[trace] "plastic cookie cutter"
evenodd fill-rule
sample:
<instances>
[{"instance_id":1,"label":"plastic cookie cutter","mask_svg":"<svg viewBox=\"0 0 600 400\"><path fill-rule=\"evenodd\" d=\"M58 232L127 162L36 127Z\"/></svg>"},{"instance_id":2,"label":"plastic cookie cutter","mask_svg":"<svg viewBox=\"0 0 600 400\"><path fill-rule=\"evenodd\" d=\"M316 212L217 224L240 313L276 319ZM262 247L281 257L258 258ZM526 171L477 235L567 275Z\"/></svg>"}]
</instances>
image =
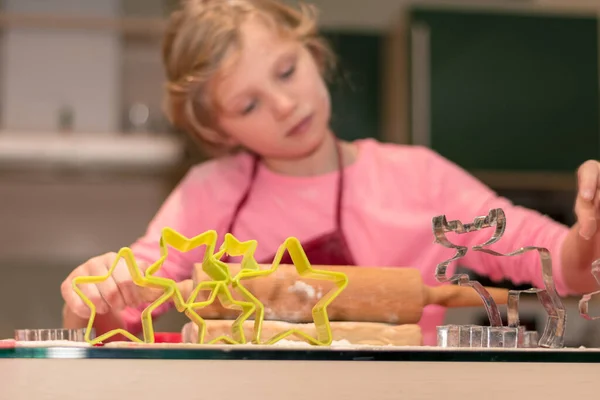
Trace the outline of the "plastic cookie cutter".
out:
<instances>
[{"instance_id":1,"label":"plastic cookie cutter","mask_svg":"<svg viewBox=\"0 0 600 400\"><path fill-rule=\"evenodd\" d=\"M336 286L323 296L312 309L313 320L317 334L315 338L297 329L293 329L282 332L269 339L262 341L262 323L264 319L264 306L257 299L254 303L256 307L254 342L258 344L274 344L290 336L294 335L315 346L329 346L333 340L329 318L327 312L327 306L332 303L335 299L348 285L348 279L346 274L338 272L313 269L298 239L290 236L278 249L270 269L261 270L251 262L249 268L242 268L238 274L233 278L233 286L248 295L254 297L240 282L249 279L256 279L267 276L276 272L280 265L283 255L288 251L298 274L304 278L331 281Z\"/></svg>"},{"instance_id":2,"label":"plastic cookie cutter","mask_svg":"<svg viewBox=\"0 0 600 400\"><path fill-rule=\"evenodd\" d=\"M218 337L207 344L212 344L220 342L224 342L230 344L245 344L247 341L243 328L244 322L255 312L255 304L251 302L235 300L229 290L227 281L204 281L195 286L187 305L186 314L198 327L198 335L197 344L204 344L205 337L207 328L204 319L197 314L196 310L212 304L217 297L223 306L230 309L237 309L241 310L240 316L232 323L232 338L225 336ZM211 292L207 300L199 302L195 301L200 291L210 290Z\"/></svg>"},{"instance_id":3,"label":"plastic cookie cutter","mask_svg":"<svg viewBox=\"0 0 600 400\"><path fill-rule=\"evenodd\" d=\"M579 309L580 315L584 318L588 320L595 320L600 319L600 316L591 316L589 313L589 303L595 295L600 294L600 290L587 294L583 295L579 303ZM596 259L592 264L591 272L599 286L600 284L600 259Z\"/></svg>"},{"instance_id":4,"label":"plastic cookie cutter","mask_svg":"<svg viewBox=\"0 0 600 400\"><path fill-rule=\"evenodd\" d=\"M199 283L193 289L188 300L184 302L179 291L166 293L160 300L166 301L173 296L177 310L186 314L199 328L198 344L203 344L206 331L206 325L204 321L194 310L210 305L218 298L222 305L227 308L242 310L240 315L232 325L232 338L224 336L215 339L209 343L225 342L232 344L242 344L246 342L242 324L251 316L255 309L254 303L234 300L227 286L231 283L231 276L227 265L219 261L213 254L217 240L217 231L211 230L190 239L170 228L165 228L162 233L160 245L161 251L161 258L154 264L147 269L146 274L149 279L157 279L166 284L166 279L153 276L158 270L168 255L168 248L171 247L181 252L188 252L202 246L206 246L202 264L203 269L212 280ZM200 302L196 301L200 291L211 290L208 300Z\"/></svg>"},{"instance_id":5,"label":"plastic cookie cutter","mask_svg":"<svg viewBox=\"0 0 600 400\"><path fill-rule=\"evenodd\" d=\"M105 333L92 339L90 334L92 331L97 311L95 306L89 298L82 292L78 286L84 284L96 284L107 281L113 274L120 260L124 259L133 281L137 286L164 289L165 293L169 288L153 284L147 280L137 264L132 251L128 248L122 248L118 253L116 258L112 265L106 274L101 276L83 276L75 277L72 282L73 289L87 306L90 310L90 315L85 334L85 339L87 343L94 344L101 343L107 339L120 334L132 341L151 343L153 342L153 327L151 317L149 319L150 312L142 313L143 341L125 329L116 329Z\"/></svg>"},{"instance_id":6,"label":"plastic cookie cutter","mask_svg":"<svg viewBox=\"0 0 600 400\"><path fill-rule=\"evenodd\" d=\"M259 243L255 240L250 240L241 242L236 237L229 233L227 233L224 238L223 244L220 247L218 252L209 258L213 260L213 262L226 264L219 260L226 254L233 257L242 256L241 269L246 270L259 270L260 267L255 258L255 253ZM218 277L211 276L208 271L204 270L214 279Z\"/></svg>"},{"instance_id":7,"label":"plastic cookie cutter","mask_svg":"<svg viewBox=\"0 0 600 400\"><path fill-rule=\"evenodd\" d=\"M513 347L512 342L518 347L526 346L531 347L535 334L523 330L519 325L519 297L521 293L535 293L549 316L543 335L537 344L541 347L559 348L564 346L564 336L566 325L566 312L554 285L551 256L547 249L540 247L528 246L506 254L497 252L486 247L498 241L503 235L506 224L506 218L502 209L491 209L487 217L477 217L472 224L463 224L459 221L447 222L445 216L436 217L433 221L433 226L436 242L457 249L456 255L451 259L438 265L436 276L439 282L457 281L461 284L472 285L467 276L461 274L447 279L445 274L448 263L464 256L467 251L466 247L452 244L445 236L445 232L467 233L489 227L496 228L491 238L483 244L474 246L472 250L495 256L518 256L530 251L537 251L540 259L542 276L545 288L541 289L513 290L509 291L507 306L507 314L508 326L503 328L498 308L494 301L487 291L478 283L473 286L482 298L492 325L488 330L488 335L499 335L505 339L483 341L483 346L492 347ZM438 328L438 338L448 337L453 326L447 326ZM507 337L515 337L516 343L506 339ZM479 342L475 337L474 342ZM484 338L487 333L483 332Z\"/></svg>"},{"instance_id":8,"label":"plastic cookie cutter","mask_svg":"<svg viewBox=\"0 0 600 400\"><path fill-rule=\"evenodd\" d=\"M219 251L203 263L202 267L206 274L214 280L219 280L223 276L217 276L211 271L218 270L222 270L227 272L227 284L231 284L233 290L240 294L244 302L253 304L252 313L256 312L259 317L254 319L254 330L252 342L256 342L256 337L260 335L264 313L264 305L238 280L234 280L231 276L228 266L220 259L226 254L233 257L242 256L241 267L241 271L258 271L260 268L254 256L258 245L257 240L240 241L230 233L226 233L223 243L220 247ZM246 343L243 330L243 322L250 317L248 316L242 320L236 320L232 326L232 332L234 336L241 339L241 343ZM197 320L202 324L198 326L199 338L199 342L203 342L203 337L205 333L205 325L203 320ZM228 305L222 304L225 306L233 306L232 302L228 301ZM195 296L191 296L190 302L195 301ZM211 267L214 263L221 268ZM229 299L226 291L224 299ZM195 308L199 303L194 303ZM197 314L193 317L200 318ZM199 283L194 280L196 286ZM246 316L243 313L241 317Z\"/></svg>"},{"instance_id":9,"label":"plastic cookie cutter","mask_svg":"<svg viewBox=\"0 0 600 400\"><path fill-rule=\"evenodd\" d=\"M160 241L160 251L161 257L146 270L146 275L154 275L162 267L168 256L168 251L169 247L183 253L192 251L205 245L205 250L203 258L203 268L210 277L215 280L228 280L230 275L226 264L213 262L213 254L215 250L218 237L217 232L213 230L209 230L196 236L189 238L171 228L167 227L162 230Z\"/></svg>"},{"instance_id":10,"label":"plastic cookie cutter","mask_svg":"<svg viewBox=\"0 0 600 400\"><path fill-rule=\"evenodd\" d=\"M169 245L183 252L190 251L203 245L207 246L205 258L215 250L217 235L215 231L208 231L189 240L170 228L164 228L160 240L160 248L161 258L148 267L144 274L139 267L131 249L126 247L121 249L106 275L98 276L82 276L74 278L72 282L73 289L87 306L90 310L90 316L86 330L85 339L89 344L97 344L119 334L134 342L154 343L154 330L152 318L152 312L163 304L172 299L178 312L183 312L187 309L187 305L182 296L174 280L154 276L162 266L167 257ZM97 311L95 306L87 296L77 287L82 284L96 284L109 280L121 259L125 261L128 270L135 285L144 288L162 289L163 293L142 311L141 316L143 335L143 340L123 329L112 330L94 338L90 336L94 324ZM218 271L212 269L211 273L218 275Z\"/></svg>"},{"instance_id":11,"label":"plastic cookie cutter","mask_svg":"<svg viewBox=\"0 0 600 400\"><path fill-rule=\"evenodd\" d=\"M217 298L225 308L241 310L239 317L232 324L232 338L221 336L212 340L209 344L224 342L230 344L243 344L247 343L243 327L244 323L254 312L257 306L263 307L254 296L247 296L243 293L244 300L238 301L233 298L229 286L233 281L227 264L219 260L227 252L234 256L243 255L242 268L259 268L253 257L257 246L257 241L240 242L228 233L217 255L207 251L202 264L202 269L212 280L199 282L195 274L193 278L194 288L188 299L185 313L198 327L198 333L197 344L204 344L207 329L205 320L195 311L213 304ZM209 290L211 293L206 301L197 301L198 293Z\"/></svg>"}]
</instances>

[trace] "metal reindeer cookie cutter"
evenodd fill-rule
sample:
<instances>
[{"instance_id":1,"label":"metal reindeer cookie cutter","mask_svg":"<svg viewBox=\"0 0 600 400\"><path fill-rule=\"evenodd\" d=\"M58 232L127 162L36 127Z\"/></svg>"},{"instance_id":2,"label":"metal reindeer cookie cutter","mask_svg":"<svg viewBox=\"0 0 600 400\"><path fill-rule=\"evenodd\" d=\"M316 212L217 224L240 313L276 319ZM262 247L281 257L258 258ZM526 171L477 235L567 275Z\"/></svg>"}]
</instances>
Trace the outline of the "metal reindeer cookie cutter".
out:
<instances>
[{"instance_id":1,"label":"metal reindeer cookie cutter","mask_svg":"<svg viewBox=\"0 0 600 400\"><path fill-rule=\"evenodd\" d=\"M447 347L530 347L535 334L524 331L519 324L519 298L521 293L535 293L549 316L543 334L538 343L540 347L560 348L564 346L564 336L566 324L566 312L554 285L551 256L548 250L544 248L531 246L522 248L510 253L499 253L486 247L498 241L503 235L506 224L506 218L503 209L491 209L487 216L475 218L473 222L465 224L457 220L448 222L444 215L433 218L432 225L436 243L457 250L452 258L441 263L436 268L435 276L439 283L455 282L459 285L472 287L481 297L490 322L490 327L459 326L453 325L438 327L438 345ZM470 280L467 274L456 274L450 277L445 274L449 263L465 256L468 250L466 246L457 245L448 240L446 233L451 232L462 234L481 230L490 227L495 227L495 231L489 240L482 244L473 246L472 250L495 256L518 256L530 251L537 251L540 259L542 276L545 288L541 289L513 290L509 291L507 306L507 326L503 326L500 312L493 298L479 282ZM505 339L493 339L501 336Z\"/></svg>"},{"instance_id":2,"label":"metal reindeer cookie cutter","mask_svg":"<svg viewBox=\"0 0 600 400\"><path fill-rule=\"evenodd\" d=\"M588 320L595 320L600 319L600 316L591 316L589 313L589 303L595 295L600 294L600 289L591 293L583 295L579 302L579 309L580 315L584 318ZM596 259L592 264L591 268L591 272L597 283L600 287L600 259Z\"/></svg>"}]
</instances>

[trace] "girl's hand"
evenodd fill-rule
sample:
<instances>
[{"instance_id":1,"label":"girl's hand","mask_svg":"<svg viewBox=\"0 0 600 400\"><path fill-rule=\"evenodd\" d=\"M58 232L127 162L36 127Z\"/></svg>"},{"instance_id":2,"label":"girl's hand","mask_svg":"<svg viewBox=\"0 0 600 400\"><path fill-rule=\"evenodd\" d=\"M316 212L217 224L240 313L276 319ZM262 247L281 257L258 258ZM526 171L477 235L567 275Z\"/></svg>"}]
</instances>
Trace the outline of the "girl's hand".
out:
<instances>
[{"instance_id":1,"label":"girl's hand","mask_svg":"<svg viewBox=\"0 0 600 400\"><path fill-rule=\"evenodd\" d=\"M148 293L143 293L143 289L135 285L128 270L124 259L121 259L110 277L105 281L95 284L79 285L80 289L90 300L95 306L98 314L102 315L114 311L119 311L127 307L140 307L146 300L143 295L148 297ZM90 309L82 300L72 288L72 280L79 276L105 276L118 255L111 252L91 259L73 270L61 285L61 292L67 308L78 317L85 318L90 317ZM139 263L142 270L146 269L147 265Z\"/></svg>"},{"instance_id":2,"label":"girl's hand","mask_svg":"<svg viewBox=\"0 0 600 400\"><path fill-rule=\"evenodd\" d=\"M578 170L578 190L574 209L577 219L579 234L584 239L589 240L598 233L598 220L600 216L600 162L593 160L589 160L582 164Z\"/></svg>"}]
</instances>

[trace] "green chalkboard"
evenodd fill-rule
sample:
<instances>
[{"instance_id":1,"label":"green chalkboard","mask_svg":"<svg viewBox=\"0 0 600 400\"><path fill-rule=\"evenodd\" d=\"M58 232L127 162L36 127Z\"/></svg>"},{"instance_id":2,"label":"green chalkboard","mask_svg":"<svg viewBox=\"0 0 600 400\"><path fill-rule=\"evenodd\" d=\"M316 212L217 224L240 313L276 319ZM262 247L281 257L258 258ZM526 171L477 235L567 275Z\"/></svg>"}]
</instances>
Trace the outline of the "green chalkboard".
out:
<instances>
[{"instance_id":1,"label":"green chalkboard","mask_svg":"<svg viewBox=\"0 0 600 400\"><path fill-rule=\"evenodd\" d=\"M512 12L481 12L423 7L411 9L411 27L426 27L429 47L429 123L430 147L467 169L559 172L574 171L580 163L589 158L597 159L600 155L598 57L598 29L596 16L537 15Z\"/></svg>"},{"instance_id":2,"label":"green chalkboard","mask_svg":"<svg viewBox=\"0 0 600 400\"><path fill-rule=\"evenodd\" d=\"M334 31L328 30L323 33L337 56L337 70L329 85L331 95L332 107L331 127L338 137L349 140L370 137L379 138L381 134L382 120L382 108L381 104L383 39L380 34L346 31Z\"/></svg>"}]
</instances>

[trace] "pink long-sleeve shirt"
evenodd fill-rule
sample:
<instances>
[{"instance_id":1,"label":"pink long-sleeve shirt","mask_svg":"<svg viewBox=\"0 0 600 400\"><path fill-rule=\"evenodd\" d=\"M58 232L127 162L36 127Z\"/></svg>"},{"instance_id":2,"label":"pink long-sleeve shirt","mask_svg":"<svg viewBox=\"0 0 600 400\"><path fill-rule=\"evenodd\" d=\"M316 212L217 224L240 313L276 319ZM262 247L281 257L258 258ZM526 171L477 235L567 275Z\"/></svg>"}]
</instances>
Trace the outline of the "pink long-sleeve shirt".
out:
<instances>
[{"instance_id":1,"label":"pink long-sleeve shirt","mask_svg":"<svg viewBox=\"0 0 600 400\"><path fill-rule=\"evenodd\" d=\"M344 232L357 264L367 266L411 267L421 270L425 284L433 286L439 285L434 276L436 265L452 256L455 251L434 243L431 222L434 216L445 214L449 220L472 221L475 217L487 215L490 209L501 208L506 212L507 224L504 237L491 248L501 252L510 252L527 245L544 246L552 252L556 289L563 295L568 292L560 271L560 250L568 228L534 211L511 204L453 163L424 147L381 143L371 139L356 141L359 149L357 160L346 168L342 215ZM233 234L240 240L258 240L257 260L271 257L288 236L294 236L303 242L334 230L337 172L311 177L297 177L280 175L260 166L249 200L239 215ZM225 233L236 205L249 183L252 159L249 155L242 153L209 161L193 167L166 200L142 237L131 246L138 260L153 262L160 257L158 244L162 228L171 227L189 238L208 230L216 230L221 238ZM543 287L540 265L535 251L516 257L497 257L469 251L459 264L494 280L509 279L517 284L530 282L539 287ZM180 281L191 277L193 263L201 261L204 247L185 253L172 250L158 275ZM444 323L444 307L426 306L420 323L426 345L434 345L436 341L436 326ZM482 243L491 237L494 227L475 232L451 237L455 242L469 246ZM122 315L127 329L132 332L140 332L140 309L127 308ZM168 305L155 310L155 318L168 310ZM455 262L448 270L453 272Z\"/></svg>"}]
</instances>

